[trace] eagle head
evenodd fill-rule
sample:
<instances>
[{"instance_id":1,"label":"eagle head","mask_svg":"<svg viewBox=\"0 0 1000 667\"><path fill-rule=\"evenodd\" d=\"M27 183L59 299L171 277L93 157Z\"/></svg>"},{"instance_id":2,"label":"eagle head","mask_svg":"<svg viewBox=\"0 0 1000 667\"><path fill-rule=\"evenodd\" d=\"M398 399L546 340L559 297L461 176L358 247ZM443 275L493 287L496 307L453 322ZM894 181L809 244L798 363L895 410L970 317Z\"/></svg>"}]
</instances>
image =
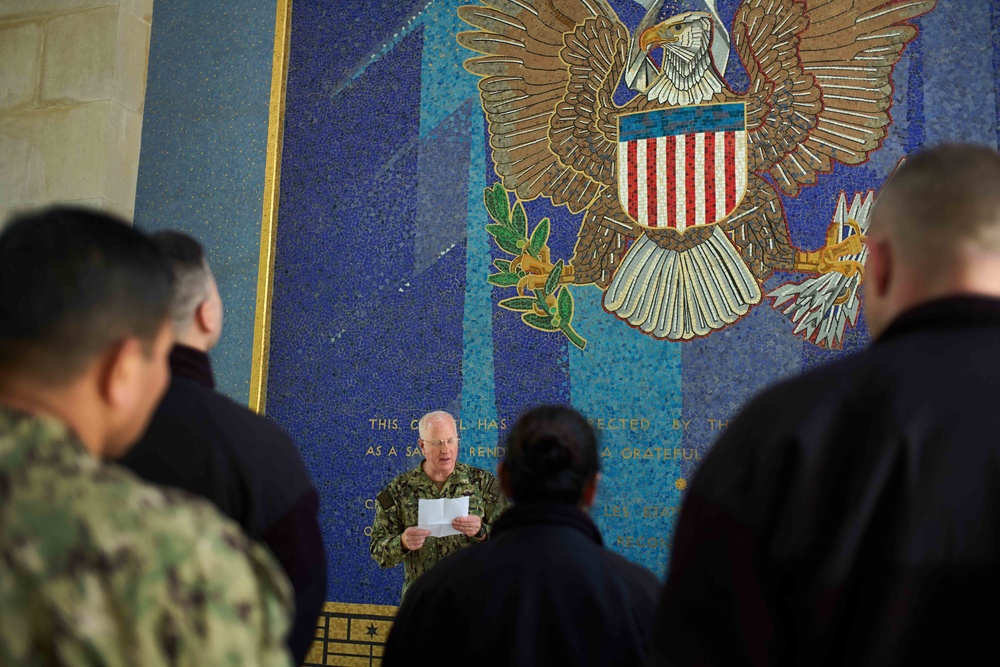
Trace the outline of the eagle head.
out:
<instances>
[{"instance_id":1,"label":"eagle head","mask_svg":"<svg viewBox=\"0 0 1000 667\"><path fill-rule=\"evenodd\" d=\"M684 12L647 29L640 35L639 48L647 52L660 46L663 50L662 63L659 74L644 92L648 99L676 106L696 104L709 100L722 90L722 84L712 63L711 46L713 28L711 15L703 12Z\"/></svg>"},{"instance_id":2,"label":"eagle head","mask_svg":"<svg viewBox=\"0 0 1000 667\"><path fill-rule=\"evenodd\" d=\"M702 12L685 12L651 27L644 31L640 38L640 48L647 50L652 47L672 45L696 55L708 49L712 26L710 14Z\"/></svg>"}]
</instances>

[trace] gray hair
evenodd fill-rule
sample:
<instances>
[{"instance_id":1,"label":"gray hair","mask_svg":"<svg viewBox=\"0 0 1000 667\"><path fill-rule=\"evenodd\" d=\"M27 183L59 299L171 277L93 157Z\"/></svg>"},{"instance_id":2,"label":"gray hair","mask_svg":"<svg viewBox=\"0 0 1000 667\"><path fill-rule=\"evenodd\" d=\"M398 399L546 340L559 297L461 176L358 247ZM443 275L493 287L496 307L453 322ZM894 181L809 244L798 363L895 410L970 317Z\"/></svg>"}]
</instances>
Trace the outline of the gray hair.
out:
<instances>
[{"instance_id":1,"label":"gray hair","mask_svg":"<svg viewBox=\"0 0 1000 667\"><path fill-rule=\"evenodd\" d=\"M209 283L212 275L200 243L188 235L174 231L160 231L151 235L152 239L170 261L174 277L174 289L171 302L170 315L175 334L183 334L192 324L197 306L209 297Z\"/></svg>"},{"instance_id":2,"label":"gray hair","mask_svg":"<svg viewBox=\"0 0 1000 667\"><path fill-rule=\"evenodd\" d=\"M418 423L418 433L420 439L424 439L424 436L428 427L431 422L445 420L455 424L455 418L448 412L438 410L427 413L421 417Z\"/></svg>"}]
</instances>

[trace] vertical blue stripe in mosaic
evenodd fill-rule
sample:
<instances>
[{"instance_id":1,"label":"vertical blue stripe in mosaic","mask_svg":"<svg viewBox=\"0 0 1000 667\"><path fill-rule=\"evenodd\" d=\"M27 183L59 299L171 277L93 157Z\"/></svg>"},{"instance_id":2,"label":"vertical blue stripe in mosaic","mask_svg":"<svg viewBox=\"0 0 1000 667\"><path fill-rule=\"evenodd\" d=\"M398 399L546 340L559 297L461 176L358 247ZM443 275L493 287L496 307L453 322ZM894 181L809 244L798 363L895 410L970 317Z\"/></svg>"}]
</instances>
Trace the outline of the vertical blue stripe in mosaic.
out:
<instances>
[{"instance_id":1,"label":"vertical blue stripe in mosaic","mask_svg":"<svg viewBox=\"0 0 1000 667\"><path fill-rule=\"evenodd\" d=\"M799 371L804 347L801 338L792 335L792 324L766 300L733 326L683 345L683 420L682 424L684 448L698 452L697 457L685 459L681 467L682 474L690 479L728 422L757 391ZM762 358L768 360L765 364L754 363ZM785 281L781 277L771 288Z\"/></svg>"},{"instance_id":2,"label":"vertical blue stripe in mosaic","mask_svg":"<svg viewBox=\"0 0 1000 667\"><path fill-rule=\"evenodd\" d=\"M329 559L329 600L363 600L393 605L398 599L401 573L380 571L369 556L364 529L371 524L373 511L365 504L391 476L415 463L404 455L414 439L408 421L430 402L444 404L458 395L458 383L444 371L459 364L448 352L461 344L457 323L448 319L457 314L461 302L443 297L434 282L414 280L420 158L419 125L421 32L415 31L335 98L311 94L307 82L325 76L325 65L292 43L274 292L268 411L296 440L320 493L322 522ZM464 246L458 246L435 265L441 280L464 279ZM304 28L295 22L315 18L297 9L293 14L293 33ZM383 429L378 419L396 418ZM397 86L390 90L384 84L391 78Z\"/></svg>"},{"instance_id":3,"label":"vertical blue stripe in mosaic","mask_svg":"<svg viewBox=\"0 0 1000 667\"><path fill-rule=\"evenodd\" d=\"M225 308L225 327L219 344L211 353L218 389L244 405L248 399L256 298L259 245L275 10L275 0L245 0L233 3L175 0L157 3L151 29L140 160L135 201L135 224L146 230L173 229L187 232L202 242L218 282Z\"/></svg>"},{"instance_id":4,"label":"vertical blue stripe in mosaic","mask_svg":"<svg viewBox=\"0 0 1000 667\"><path fill-rule=\"evenodd\" d=\"M924 49L933 48L933 57L924 57L921 73L925 102L924 108L926 144L933 145L948 141L960 141L992 144L996 131L992 100L994 91L992 49L978 48L991 40L989 3L984 2L962 3L962 20L958 21L946 12L934 11L919 20L920 36L916 41Z\"/></svg>"},{"instance_id":5,"label":"vertical blue stripe in mosaic","mask_svg":"<svg viewBox=\"0 0 1000 667\"><path fill-rule=\"evenodd\" d=\"M585 350L571 349L569 355L573 405L592 421L600 439L602 474L598 497L593 513L608 547L657 573L664 572L676 509L680 505L681 493L675 483L680 477L678 460L672 454L681 444L680 431L673 428L672 416L681 414L681 344L658 340L640 333L607 313L601 304L603 293L593 286L574 286L574 327L588 342Z\"/></svg>"},{"instance_id":6,"label":"vertical blue stripe in mosaic","mask_svg":"<svg viewBox=\"0 0 1000 667\"><path fill-rule=\"evenodd\" d=\"M514 288L492 287L493 318L494 374L497 414L509 426L524 409L543 403L569 404L570 391L566 338L560 332L545 332L532 329L522 322L518 313L502 309L497 305L500 300L517 295ZM553 262L558 258L569 259L572 246L572 236L568 227L562 227L562 216L569 214L563 209L555 210L548 201L541 199L525 203L530 233L543 217L550 217L552 230L549 240ZM493 239L488 239L492 259L511 260L515 258L499 249ZM486 156L487 184L491 186L497 179L491 156ZM511 206L518 200L510 193L509 199ZM484 223L481 234L486 235Z\"/></svg>"},{"instance_id":7,"label":"vertical blue stripe in mosaic","mask_svg":"<svg viewBox=\"0 0 1000 667\"><path fill-rule=\"evenodd\" d=\"M905 56L908 60L907 95L906 130L906 154L910 155L918 151L923 145L925 141L924 113L923 66L924 60L923 55L924 39L916 39L906 47Z\"/></svg>"},{"instance_id":8,"label":"vertical blue stripe in mosaic","mask_svg":"<svg viewBox=\"0 0 1000 667\"><path fill-rule=\"evenodd\" d=\"M422 76L421 80L422 92L421 103L420 136L425 136L446 116L468 100L475 100L478 106L477 79L464 70L462 63L471 54L457 42L456 33L472 28L460 19L457 12L459 6L469 4L467 0L437 0L428 5L417 20L423 26L424 40L421 68Z\"/></svg>"},{"instance_id":9,"label":"vertical blue stripe in mosaic","mask_svg":"<svg viewBox=\"0 0 1000 667\"><path fill-rule=\"evenodd\" d=\"M483 191L486 186L486 177L483 171L486 149L483 112L477 108L470 114L468 129L471 140L467 208L467 259L463 328L462 396L461 417L463 429L461 433L462 447L460 455L466 462L491 471L496 468L497 457L479 456L479 447L495 448L499 442L500 429L478 428L481 419L487 420L485 425L498 421L494 380L492 286L482 278L491 272L490 238L483 230L488 218L483 203Z\"/></svg>"}]
</instances>

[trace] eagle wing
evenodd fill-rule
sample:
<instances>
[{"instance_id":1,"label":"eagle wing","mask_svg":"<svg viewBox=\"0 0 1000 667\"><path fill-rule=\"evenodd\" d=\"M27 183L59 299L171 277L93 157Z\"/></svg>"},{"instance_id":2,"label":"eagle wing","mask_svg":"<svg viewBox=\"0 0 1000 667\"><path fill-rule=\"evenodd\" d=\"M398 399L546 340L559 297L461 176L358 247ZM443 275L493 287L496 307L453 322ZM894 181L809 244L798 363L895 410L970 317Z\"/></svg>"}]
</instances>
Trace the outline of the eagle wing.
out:
<instances>
[{"instance_id":1,"label":"eagle wing","mask_svg":"<svg viewBox=\"0 0 1000 667\"><path fill-rule=\"evenodd\" d=\"M582 0L558 3L553 0L482 0L486 6L465 6L458 8L460 18L481 30L458 33L458 41L465 47L484 55L467 59L465 69L481 77L479 84L483 106L489 123L494 163L504 186L525 201L544 196L576 213L590 206L603 188L615 185L618 109L611 98L627 57L629 33L605 0Z\"/></svg>"},{"instance_id":2,"label":"eagle wing","mask_svg":"<svg viewBox=\"0 0 1000 667\"><path fill-rule=\"evenodd\" d=\"M751 83L743 98L747 101L749 157L748 170L759 173L769 172L775 182L788 196L795 196L802 185L814 184L819 174L831 172L835 163L856 164L866 161L871 153L879 148L890 120L889 112L892 102L892 70L906 44L916 36L917 29L906 21L926 13L935 7L936 0L817 0L806 5L796 0L745 0L736 13L732 35L736 50L745 66Z\"/></svg>"}]
</instances>

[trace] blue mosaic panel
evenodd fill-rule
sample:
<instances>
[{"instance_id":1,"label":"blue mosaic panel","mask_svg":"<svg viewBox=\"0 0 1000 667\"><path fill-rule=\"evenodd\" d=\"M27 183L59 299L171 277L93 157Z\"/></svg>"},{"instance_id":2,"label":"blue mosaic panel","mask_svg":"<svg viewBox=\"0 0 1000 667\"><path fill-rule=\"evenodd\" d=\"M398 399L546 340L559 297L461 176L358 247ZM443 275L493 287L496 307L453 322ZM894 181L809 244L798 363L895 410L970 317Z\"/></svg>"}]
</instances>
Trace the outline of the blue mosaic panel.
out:
<instances>
[{"instance_id":1,"label":"blue mosaic panel","mask_svg":"<svg viewBox=\"0 0 1000 667\"><path fill-rule=\"evenodd\" d=\"M579 237L586 236L585 209L575 213L543 196L524 201L498 183L513 167L500 150L508 140L484 112L477 76L462 65L476 54L459 44L456 33L474 29L459 19L458 8L472 0L354 4L319 1L294 5L283 152L267 411L296 438L321 493L323 529L330 558L330 600L354 604L397 604L403 571L380 571L368 554L375 495L392 477L420 463L415 420L429 409L446 409L460 418L461 460L492 470L503 456L505 433L523 409L544 402L572 404L589 417L600 437L602 484L593 513L609 547L662 575L668 564L673 526L688 480L742 404L756 391L798 372L860 349L869 342L852 262L864 261L852 225L902 157L929 143L958 139L996 144L1000 102L1000 13L990 2L945 3L910 23L920 30L892 69L890 124L878 148L853 167L840 163L793 194L781 190L777 175L765 170L750 175L781 212L791 246L756 275L761 298L706 333L658 339L609 312L604 285L575 283L569 272L584 270L574 251ZM790 308L829 277L848 287L849 301L819 311L815 322ZM844 243L842 271L821 275L808 267L808 253L832 243ZM721 76L734 94L749 90L753 84L733 45ZM633 0L611 0L618 19L633 31L646 10ZM719 0L718 18L731 29L738 1ZM620 82L606 93L621 106L637 95ZM622 239L619 261L640 246L640 230ZM664 3L665 14L705 7L693 1ZM657 117L628 116L629 122L661 124ZM734 226L726 240L738 246L740 230ZM757 117L747 101L747 123Z\"/></svg>"},{"instance_id":2,"label":"blue mosaic panel","mask_svg":"<svg viewBox=\"0 0 1000 667\"><path fill-rule=\"evenodd\" d=\"M712 132L743 131L745 127L745 103L733 103L696 107L684 107L676 109L667 109L620 116L619 126L619 142L623 142L693 133Z\"/></svg>"},{"instance_id":3,"label":"blue mosaic panel","mask_svg":"<svg viewBox=\"0 0 1000 667\"><path fill-rule=\"evenodd\" d=\"M217 388L244 405L248 401L256 300L257 276L275 18L275 0L241 0L237 2L206 2L202 0L176 0L156 3L153 15L134 218L137 225L146 230L181 230L201 240L216 277L225 308L223 337L212 353Z\"/></svg>"}]
</instances>

